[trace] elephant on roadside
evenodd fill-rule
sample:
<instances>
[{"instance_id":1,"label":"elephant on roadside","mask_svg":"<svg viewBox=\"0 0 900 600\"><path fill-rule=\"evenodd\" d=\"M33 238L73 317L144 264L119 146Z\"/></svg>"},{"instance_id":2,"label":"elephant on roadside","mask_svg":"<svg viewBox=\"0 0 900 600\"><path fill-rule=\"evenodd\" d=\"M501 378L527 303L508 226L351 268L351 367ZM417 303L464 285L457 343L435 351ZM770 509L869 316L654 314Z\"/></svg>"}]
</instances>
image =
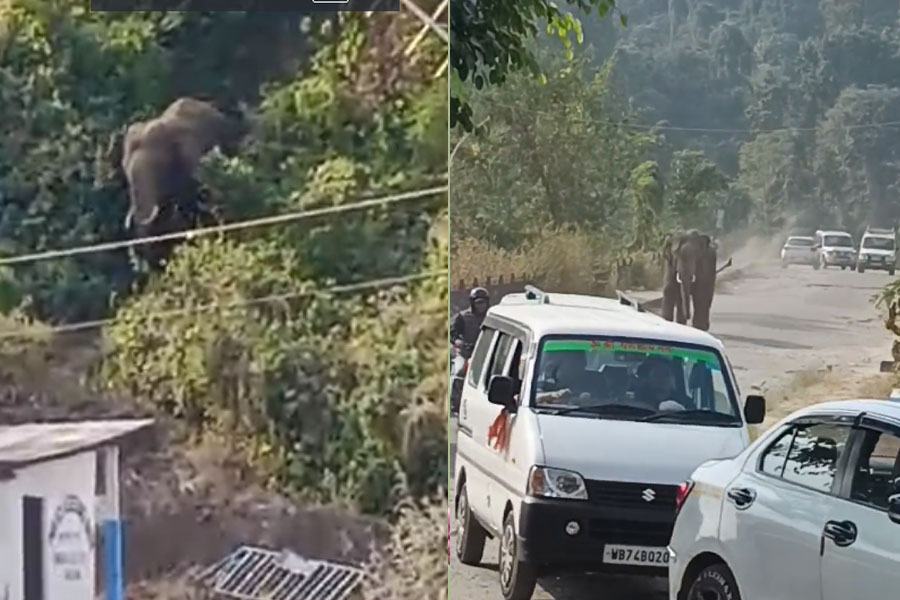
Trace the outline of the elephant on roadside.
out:
<instances>
[{"instance_id":1,"label":"elephant on roadside","mask_svg":"<svg viewBox=\"0 0 900 600\"><path fill-rule=\"evenodd\" d=\"M663 288L662 314L663 318L683 324L690 322L693 327L708 332L710 325L710 311L715 289L716 275L717 247L710 237L695 230L672 236L666 240L663 251L665 266Z\"/></svg>"},{"instance_id":2,"label":"elephant on roadside","mask_svg":"<svg viewBox=\"0 0 900 600\"><path fill-rule=\"evenodd\" d=\"M244 133L242 124L226 116L210 103L192 98L182 97L173 102L160 116L149 120L131 123L123 137L121 165L128 185L130 205L125 222L125 230L137 237L154 236L190 228L198 225L210 214L200 197L199 187L195 178L197 168L203 156L217 146L227 155L234 151ZM136 247L137 252L154 267L159 268L172 249L172 242Z\"/></svg>"}]
</instances>

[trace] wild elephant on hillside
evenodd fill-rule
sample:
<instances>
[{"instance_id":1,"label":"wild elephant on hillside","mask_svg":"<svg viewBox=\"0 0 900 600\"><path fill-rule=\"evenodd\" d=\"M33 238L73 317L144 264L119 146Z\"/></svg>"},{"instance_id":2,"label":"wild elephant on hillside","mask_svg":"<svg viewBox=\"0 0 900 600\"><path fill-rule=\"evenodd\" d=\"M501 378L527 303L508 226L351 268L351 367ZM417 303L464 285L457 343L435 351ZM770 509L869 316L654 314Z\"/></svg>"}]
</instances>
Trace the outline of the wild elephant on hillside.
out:
<instances>
[{"instance_id":1,"label":"wild elephant on hillside","mask_svg":"<svg viewBox=\"0 0 900 600\"><path fill-rule=\"evenodd\" d=\"M157 118L130 124L124 136L121 164L128 185L130 204L125 223L126 230L137 237L153 236L186 229L198 225L209 212L201 199L195 173L203 156L218 146L226 155L234 152L245 131L242 123L225 115L210 103L192 98L183 97L176 100ZM172 250L173 243L161 243L148 246L136 246L137 253L157 269Z\"/></svg>"}]
</instances>

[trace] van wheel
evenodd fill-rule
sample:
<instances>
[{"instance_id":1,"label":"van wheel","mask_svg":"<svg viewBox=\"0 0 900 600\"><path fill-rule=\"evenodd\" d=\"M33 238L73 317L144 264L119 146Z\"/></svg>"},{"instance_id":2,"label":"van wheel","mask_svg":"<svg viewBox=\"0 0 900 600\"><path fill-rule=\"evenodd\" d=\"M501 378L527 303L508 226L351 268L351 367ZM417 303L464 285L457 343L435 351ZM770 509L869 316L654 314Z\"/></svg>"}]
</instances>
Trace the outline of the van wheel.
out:
<instances>
[{"instance_id":1,"label":"van wheel","mask_svg":"<svg viewBox=\"0 0 900 600\"><path fill-rule=\"evenodd\" d=\"M501 537L498 564L501 590L504 600L530 600L536 587L537 575L534 566L520 561L519 546L513 514L511 510L504 519L503 530Z\"/></svg>"},{"instance_id":2,"label":"van wheel","mask_svg":"<svg viewBox=\"0 0 900 600\"><path fill-rule=\"evenodd\" d=\"M461 563L469 565L478 565L481 561L486 539L486 531L477 521L469 508L465 483L463 483L459 492L456 517L457 531L456 554Z\"/></svg>"},{"instance_id":3,"label":"van wheel","mask_svg":"<svg viewBox=\"0 0 900 600\"><path fill-rule=\"evenodd\" d=\"M706 567L698 573L690 585L686 598L690 600L737 600L741 599L734 576L725 564L717 563Z\"/></svg>"}]
</instances>

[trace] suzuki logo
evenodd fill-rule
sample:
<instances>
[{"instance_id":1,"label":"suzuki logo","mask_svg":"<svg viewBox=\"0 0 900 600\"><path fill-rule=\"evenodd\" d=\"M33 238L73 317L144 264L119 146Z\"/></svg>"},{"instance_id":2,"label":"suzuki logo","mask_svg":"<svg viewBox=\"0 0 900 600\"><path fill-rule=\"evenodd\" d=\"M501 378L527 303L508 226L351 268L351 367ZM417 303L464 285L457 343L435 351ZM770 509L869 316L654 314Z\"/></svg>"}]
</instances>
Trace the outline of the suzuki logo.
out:
<instances>
[{"instance_id":1,"label":"suzuki logo","mask_svg":"<svg viewBox=\"0 0 900 600\"><path fill-rule=\"evenodd\" d=\"M656 495L655 490L648 488L642 491L642 497L646 502L651 502L655 499Z\"/></svg>"}]
</instances>

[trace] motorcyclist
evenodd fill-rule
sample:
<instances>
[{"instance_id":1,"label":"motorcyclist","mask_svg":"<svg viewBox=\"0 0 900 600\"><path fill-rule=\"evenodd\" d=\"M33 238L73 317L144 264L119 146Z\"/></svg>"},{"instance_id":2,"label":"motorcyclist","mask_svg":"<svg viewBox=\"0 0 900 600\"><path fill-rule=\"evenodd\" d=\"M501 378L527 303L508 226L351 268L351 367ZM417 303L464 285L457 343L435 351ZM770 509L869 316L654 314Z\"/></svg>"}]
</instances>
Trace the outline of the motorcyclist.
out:
<instances>
[{"instance_id":1,"label":"motorcyclist","mask_svg":"<svg viewBox=\"0 0 900 600\"><path fill-rule=\"evenodd\" d=\"M482 287L474 287L469 294L469 308L462 311L457 314L450 328L450 341L460 354L466 359L470 357L479 334L482 322L490 305L490 297L488 291Z\"/></svg>"}]
</instances>

